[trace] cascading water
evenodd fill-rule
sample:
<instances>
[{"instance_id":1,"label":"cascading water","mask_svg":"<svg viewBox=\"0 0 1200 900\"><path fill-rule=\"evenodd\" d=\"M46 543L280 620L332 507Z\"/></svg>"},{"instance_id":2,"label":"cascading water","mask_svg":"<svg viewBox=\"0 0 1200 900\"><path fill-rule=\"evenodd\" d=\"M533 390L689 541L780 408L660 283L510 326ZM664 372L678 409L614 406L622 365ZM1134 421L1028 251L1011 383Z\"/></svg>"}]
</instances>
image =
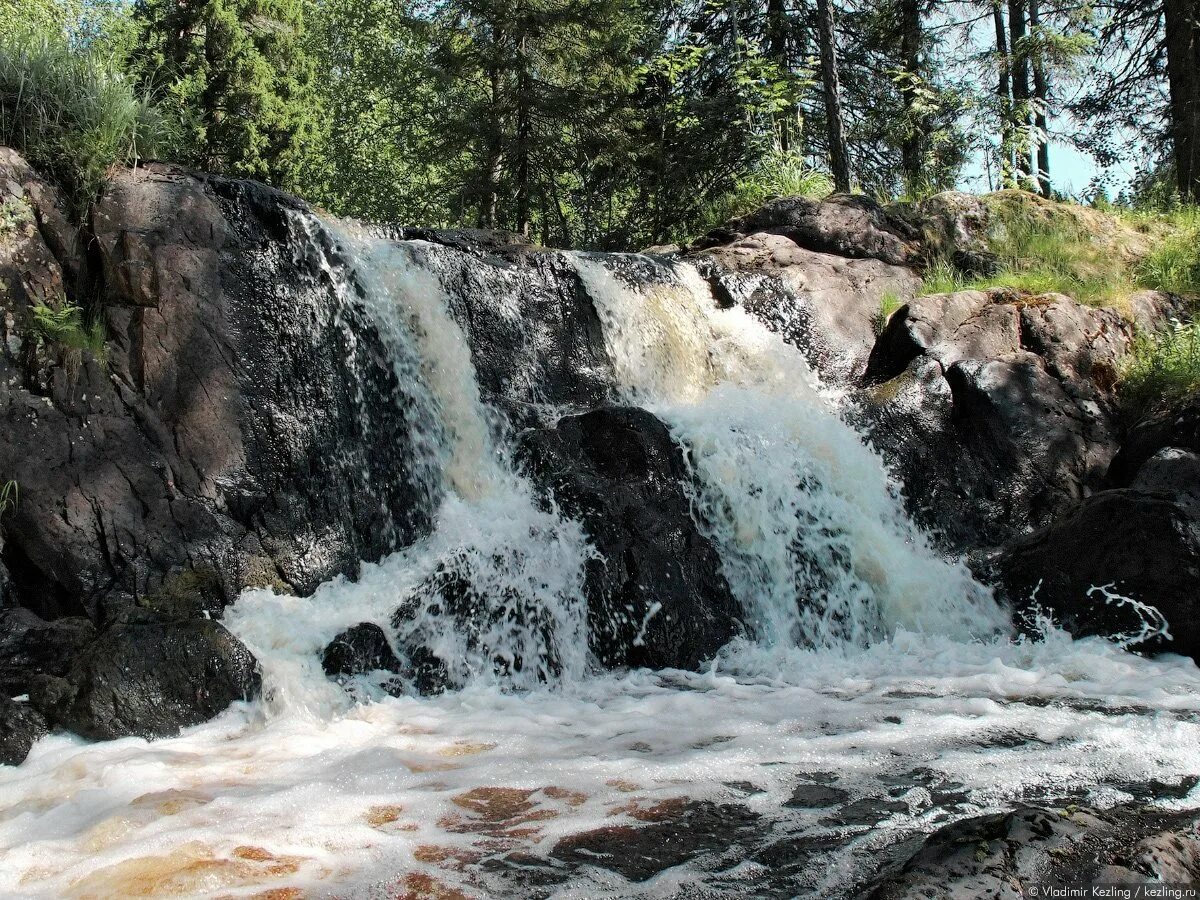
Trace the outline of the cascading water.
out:
<instances>
[{"instance_id":1,"label":"cascading water","mask_svg":"<svg viewBox=\"0 0 1200 900\"><path fill-rule=\"evenodd\" d=\"M798 352L740 308L720 309L706 284L691 265L638 266L638 283L623 282L618 256L615 269L582 255L575 262L603 321L607 345L629 400L658 412L688 449L696 480L695 513L721 549L727 576L739 600L752 617L758 639L769 646L867 644L901 628L967 638L986 635L1004 627L1004 617L986 589L977 584L963 565L941 561L904 514L878 459L820 395L814 376Z\"/></svg>"},{"instance_id":2,"label":"cascading water","mask_svg":"<svg viewBox=\"0 0 1200 900\"><path fill-rule=\"evenodd\" d=\"M435 273L418 263L421 243L398 244L343 230L337 236L356 261L353 274L326 269L342 295L352 274L362 302L387 344L405 357L419 359L419 373L397 371L402 383L420 380L436 424L421 449L430 456L422 467L436 481L429 494L439 498L432 535L376 565L368 565L356 583L333 582L305 601L261 591L250 591L227 615L227 623L256 653L264 665L266 702L278 709L314 708L323 714L346 703L341 690L326 679L319 664L320 650L341 630L366 621L386 627L403 655L432 655L450 686L498 676L512 686L528 688L561 677L580 677L586 664L581 570L590 553L579 525L539 507L529 484L515 472L480 396L468 345Z\"/></svg>"},{"instance_id":3,"label":"cascading water","mask_svg":"<svg viewBox=\"0 0 1200 900\"><path fill-rule=\"evenodd\" d=\"M20 769L0 771L0 895L17 897L242 896L396 897L851 896L870 882L887 847L953 818L1039 801L1106 805L1137 797L1147 783L1177 784L1200 770L1200 674L1189 660L1141 660L1102 640L1075 641L1050 630L1044 642L1012 642L989 596L960 565L941 560L906 520L879 462L837 415L797 353L739 309L719 309L694 268L643 257L568 256L601 320L620 401L646 406L663 419L688 452L695 518L722 554L724 572L753 629L704 671L601 673L588 668L582 579L592 551L581 528L546 505L511 463L498 414L481 397L468 342L426 245L338 232L344 263L328 261L327 274L347 303L360 304L395 357L396 375L419 421L434 524L426 538L304 599L251 590L226 612L225 621L254 651L264 668L264 698L169 740L89 744L62 734L43 739ZM339 631L364 621L383 626L399 655L432 654L458 689L435 697L389 696L367 677L347 691L322 673L320 652ZM795 799L816 784L826 792L818 805ZM464 254L463 265L493 264Z\"/></svg>"}]
</instances>

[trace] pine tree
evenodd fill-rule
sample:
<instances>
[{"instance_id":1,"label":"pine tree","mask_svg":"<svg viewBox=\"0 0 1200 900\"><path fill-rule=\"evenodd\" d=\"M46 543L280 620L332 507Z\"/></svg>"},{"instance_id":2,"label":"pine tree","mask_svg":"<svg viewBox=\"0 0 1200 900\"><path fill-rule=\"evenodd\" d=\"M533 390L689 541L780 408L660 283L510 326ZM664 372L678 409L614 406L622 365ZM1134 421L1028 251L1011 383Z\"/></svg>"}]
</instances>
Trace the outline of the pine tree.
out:
<instances>
[{"instance_id":1,"label":"pine tree","mask_svg":"<svg viewBox=\"0 0 1200 900\"><path fill-rule=\"evenodd\" d=\"M144 85L177 103L188 125L195 162L206 168L258 179L289 189L296 186L306 144L312 139L320 119L314 103L313 67L303 41L303 0L139 0L135 12L140 28L135 60Z\"/></svg>"}]
</instances>

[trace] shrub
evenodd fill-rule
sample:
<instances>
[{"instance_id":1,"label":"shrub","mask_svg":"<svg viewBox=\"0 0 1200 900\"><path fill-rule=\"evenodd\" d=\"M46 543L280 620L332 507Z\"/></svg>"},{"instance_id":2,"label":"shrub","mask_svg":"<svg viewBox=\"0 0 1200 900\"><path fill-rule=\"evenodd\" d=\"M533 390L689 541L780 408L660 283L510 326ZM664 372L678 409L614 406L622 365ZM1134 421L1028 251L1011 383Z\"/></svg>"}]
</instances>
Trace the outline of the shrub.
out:
<instances>
[{"instance_id":1,"label":"shrub","mask_svg":"<svg viewBox=\"0 0 1200 900\"><path fill-rule=\"evenodd\" d=\"M1155 334L1140 334L1122 364L1120 390L1123 399L1135 411L1144 410L1158 403L1174 401L1200 390L1200 322L1182 323L1175 321L1171 326Z\"/></svg>"},{"instance_id":2,"label":"shrub","mask_svg":"<svg viewBox=\"0 0 1200 900\"><path fill-rule=\"evenodd\" d=\"M31 308L33 330L43 342L70 351L90 351L99 358L105 354L106 333L103 322L96 318L89 322L81 309L77 306L67 304L57 309L39 303Z\"/></svg>"},{"instance_id":3,"label":"shrub","mask_svg":"<svg viewBox=\"0 0 1200 900\"><path fill-rule=\"evenodd\" d=\"M794 155L777 152L768 155L754 170L738 180L734 188L709 203L701 216L701 221L722 223L755 210L767 200L775 197L800 196L822 199L833 192L833 183L828 175L809 166Z\"/></svg>"},{"instance_id":4,"label":"shrub","mask_svg":"<svg viewBox=\"0 0 1200 900\"><path fill-rule=\"evenodd\" d=\"M130 81L86 46L73 46L64 34L33 26L8 29L0 34L0 142L21 152L31 164L59 183L71 198L77 214L82 215L103 184L108 169L115 164L126 164L160 153L172 139L174 129L153 104L137 96Z\"/></svg>"}]
</instances>

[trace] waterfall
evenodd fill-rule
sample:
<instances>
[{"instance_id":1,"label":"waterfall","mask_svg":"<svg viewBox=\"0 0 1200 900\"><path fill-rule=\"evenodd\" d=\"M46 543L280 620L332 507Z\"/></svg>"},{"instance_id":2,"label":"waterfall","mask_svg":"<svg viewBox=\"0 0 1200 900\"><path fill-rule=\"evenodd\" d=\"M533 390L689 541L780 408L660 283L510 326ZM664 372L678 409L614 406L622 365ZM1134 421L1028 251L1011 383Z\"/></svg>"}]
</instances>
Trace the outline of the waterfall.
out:
<instances>
[{"instance_id":1,"label":"waterfall","mask_svg":"<svg viewBox=\"0 0 1200 900\"><path fill-rule=\"evenodd\" d=\"M663 419L685 451L694 478L689 486L695 521L720 552L724 573L749 622L753 649L865 646L904 630L966 639L1002 631L1006 617L963 565L941 559L907 517L880 461L838 414L800 354L741 308L721 309L695 268L634 255L601 257L566 253L598 315L618 383L616 400L646 407ZM432 665L449 687L489 679L524 688L582 678L588 668L583 572L593 552L580 525L559 515L512 465L502 413L483 400L468 341L434 262L434 248L419 241L391 242L340 227L332 232L348 264L324 268L346 302L360 304L397 358L397 380L417 390L432 422L419 445L436 500L432 533L376 564L367 564L357 582L336 580L305 600L251 590L227 614L227 622L264 663L268 704L278 709L306 708L323 715L347 701L319 668L320 651L340 632L365 621L383 627L400 658L414 670Z\"/></svg>"},{"instance_id":2,"label":"waterfall","mask_svg":"<svg viewBox=\"0 0 1200 900\"><path fill-rule=\"evenodd\" d=\"M437 480L430 493L438 499L431 534L376 564L366 564L357 582L339 579L322 586L311 599L283 596L264 590L249 590L226 615L227 624L250 646L263 664L265 701L275 711L306 710L321 717L346 704L340 688L325 678L319 663L321 651L340 631L366 621L385 628L400 657L414 664L436 665L450 687L499 678L519 688L583 675L586 665L585 611L582 598L583 565L591 553L580 526L539 503L529 482L515 470L480 395L467 339L449 311L449 300L435 272L420 257L428 248L420 242L393 243L347 227L333 231L350 268L328 265L324 269L345 301L360 304L397 358L397 379L404 385L419 384L434 421L419 449L429 457L420 466ZM416 371L406 360L419 359ZM328 227L309 222L308 229Z\"/></svg>"},{"instance_id":3,"label":"waterfall","mask_svg":"<svg viewBox=\"0 0 1200 900\"><path fill-rule=\"evenodd\" d=\"M579 256L574 261L603 322L606 343L628 401L648 407L667 423L688 452L695 478L693 502L697 520L721 551L726 577L753 624L758 641L773 646L865 645L902 629L943 634L960 639L991 634L1007 623L988 591L974 580L964 565L942 560L906 515L879 459L838 415L800 353L739 307L721 309L699 273L689 263L647 265L646 258Z\"/></svg>"}]
</instances>

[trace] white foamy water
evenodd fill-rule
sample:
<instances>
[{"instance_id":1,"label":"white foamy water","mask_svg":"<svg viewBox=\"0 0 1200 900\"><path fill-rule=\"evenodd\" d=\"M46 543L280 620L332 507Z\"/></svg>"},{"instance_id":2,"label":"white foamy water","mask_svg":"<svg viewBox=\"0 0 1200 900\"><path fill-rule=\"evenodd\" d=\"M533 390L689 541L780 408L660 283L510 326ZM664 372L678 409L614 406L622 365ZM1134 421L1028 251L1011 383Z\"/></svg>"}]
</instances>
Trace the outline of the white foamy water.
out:
<instances>
[{"instance_id":1,"label":"white foamy water","mask_svg":"<svg viewBox=\"0 0 1200 900\"><path fill-rule=\"evenodd\" d=\"M41 741L21 768L0 770L0 897L147 897L646 897L848 895L871 878L883 848L954 818L1026 803L1110 805L1131 799L1194 806L1190 780L1200 773L1200 670L1185 658L1143 660L1101 640L1075 641L1050 629L1045 642L1012 642L989 595L960 564L941 560L905 518L878 460L837 416L797 353L740 310L718 310L694 269L661 267L653 284L626 285L615 262L572 256L597 307L624 394L660 414L689 452L697 520L716 544L754 633L726 647L705 673L588 671L581 568L591 552L579 526L539 506L528 483L513 473L479 394L466 344L436 277L422 267L418 245L387 245L348 235L367 302L396 346L414 347L439 427L425 445L441 496L430 537L304 599L251 590L226 612L226 623L258 655L264 670L264 697L170 740L90 743L58 734ZM319 654L336 633L366 620L385 627L401 653L415 642L444 660L461 690L430 698L387 696L367 678L348 691L323 677ZM424 588L449 572L478 606L466 622ZM706 844L682 825L696 809L716 818L720 841ZM629 863L680 845L691 851L641 872ZM788 803L806 783L827 789L819 809ZM658 828L648 848L626 845L638 828ZM814 841L809 859L784 848L799 839ZM406 617L393 626L392 614L408 600Z\"/></svg>"}]
</instances>

